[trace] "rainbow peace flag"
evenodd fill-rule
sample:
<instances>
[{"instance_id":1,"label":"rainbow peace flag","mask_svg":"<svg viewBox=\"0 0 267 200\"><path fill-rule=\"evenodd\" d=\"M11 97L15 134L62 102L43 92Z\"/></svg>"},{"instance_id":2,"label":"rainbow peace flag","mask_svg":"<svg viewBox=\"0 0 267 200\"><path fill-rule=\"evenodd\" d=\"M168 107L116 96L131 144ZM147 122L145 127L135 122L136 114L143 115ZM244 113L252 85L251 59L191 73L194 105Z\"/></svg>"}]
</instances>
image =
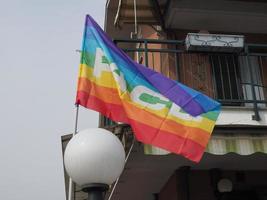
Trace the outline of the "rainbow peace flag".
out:
<instances>
[{"instance_id":1,"label":"rainbow peace flag","mask_svg":"<svg viewBox=\"0 0 267 200\"><path fill-rule=\"evenodd\" d=\"M147 144L159 147L174 153L179 154L193 161L198 162L202 156L210 137L220 110L220 104L217 102L202 94L162 75L142 65L135 62L129 57L113 43L94 20L87 14L83 41L77 93L76 103L83 106L97 111L114 121L127 123L130 124L137 140Z\"/></svg>"}]
</instances>

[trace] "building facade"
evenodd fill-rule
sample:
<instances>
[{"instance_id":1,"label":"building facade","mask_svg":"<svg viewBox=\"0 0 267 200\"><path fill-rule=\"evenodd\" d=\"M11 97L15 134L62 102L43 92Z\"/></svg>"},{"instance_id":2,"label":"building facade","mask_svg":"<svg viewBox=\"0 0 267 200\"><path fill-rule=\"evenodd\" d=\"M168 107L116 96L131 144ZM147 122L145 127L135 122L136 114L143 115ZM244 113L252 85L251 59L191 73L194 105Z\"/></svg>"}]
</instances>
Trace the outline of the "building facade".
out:
<instances>
[{"instance_id":1,"label":"building facade","mask_svg":"<svg viewBox=\"0 0 267 200\"><path fill-rule=\"evenodd\" d=\"M177 155L170 154L160 149L138 143L134 141L131 129L128 125L115 123L104 117L100 121L100 127L104 127L114 132L121 139L128 153L133 143L125 169L120 178L111 199L116 200L126 199L131 200L222 200L267 200L267 52L267 2L263 0L139 0L108 0L106 6L106 13L105 30L118 46L124 50L130 57L138 62L188 86L200 91L222 103L222 110L203 158L199 164L193 163Z\"/></svg>"}]
</instances>

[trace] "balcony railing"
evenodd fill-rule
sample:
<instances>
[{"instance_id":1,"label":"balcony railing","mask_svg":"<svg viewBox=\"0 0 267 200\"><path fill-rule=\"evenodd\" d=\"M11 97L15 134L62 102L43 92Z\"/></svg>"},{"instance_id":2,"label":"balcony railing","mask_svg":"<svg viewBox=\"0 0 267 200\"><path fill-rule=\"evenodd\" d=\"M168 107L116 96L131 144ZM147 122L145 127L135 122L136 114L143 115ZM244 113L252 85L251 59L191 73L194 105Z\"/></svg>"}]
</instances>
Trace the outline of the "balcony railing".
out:
<instances>
[{"instance_id":1,"label":"balcony railing","mask_svg":"<svg viewBox=\"0 0 267 200\"><path fill-rule=\"evenodd\" d=\"M177 80L195 89L200 91L222 103L223 106L235 106L252 108L254 112L252 119L259 121L260 119L259 111L267 107L267 45L261 44L246 44L243 52L237 53L224 53L202 52L189 52L185 50L184 41L176 40L133 39L117 39L113 41L136 61L145 65L175 80Z\"/></svg>"}]
</instances>

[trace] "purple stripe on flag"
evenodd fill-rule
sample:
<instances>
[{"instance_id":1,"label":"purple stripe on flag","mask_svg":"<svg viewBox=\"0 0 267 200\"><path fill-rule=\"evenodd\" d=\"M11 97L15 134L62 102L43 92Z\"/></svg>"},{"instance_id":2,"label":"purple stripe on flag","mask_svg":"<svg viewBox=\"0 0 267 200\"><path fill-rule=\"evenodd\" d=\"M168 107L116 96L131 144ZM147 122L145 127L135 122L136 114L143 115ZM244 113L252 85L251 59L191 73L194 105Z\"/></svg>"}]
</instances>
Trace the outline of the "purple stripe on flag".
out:
<instances>
[{"instance_id":1,"label":"purple stripe on flag","mask_svg":"<svg viewBox=\"0 0 267 200\"><path fill-rule=\"evenodd\" d=\"M149 81L154 87L158 89L160 93L178 105L182 108L187 112L194 116L196 116L204 112L204 110L201 106L201 105L194 101L194 98L180 87L175 81L169 79L161 74L154 71L148 68L143 67L142 65L137 65L138 69Z\"/></svg>"}]
</instances>

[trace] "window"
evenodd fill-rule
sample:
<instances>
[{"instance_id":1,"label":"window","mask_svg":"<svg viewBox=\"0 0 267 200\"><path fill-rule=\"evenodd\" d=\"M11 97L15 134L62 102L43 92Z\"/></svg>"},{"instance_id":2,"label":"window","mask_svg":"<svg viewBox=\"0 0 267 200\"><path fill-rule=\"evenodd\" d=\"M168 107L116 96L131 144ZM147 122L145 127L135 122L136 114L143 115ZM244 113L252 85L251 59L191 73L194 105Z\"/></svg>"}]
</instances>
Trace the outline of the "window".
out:
<instances>
[{"instance_id":1,"label":"window","mask_svg":"<svg viewBox=\"0 0 267 200\"><path fill-rule=\"evenodd\" d=\"M253 100L252 86L254 88L256 100L263 100L267 99L267 91L265 86L267 86L267 57L257 56L250 56L249 58L252 69L252 73L250 73L247 57L234 54L230 54L186 53L182 53L179 57L179 80L190 87L202 92L211 97L220 100L223 105L234 106L253 106L251 102L244 103L244 100ZM251 75L254 82L254 86L251 83ZM265 107L266 105L262 103L258 106Z\"/></svg>"},{"instance_id":2,"label":"window","mask_svg":"<svg viewBox=\"0 0 267 200\"><path fill-rule=\"evenodd\" d=\"M214 81L216 94L216 98L220 100L224 100L228 99L231 100L235 100L242 99L242 95L240 81L240 75L238 65L238 57L234 55L229 54L223 55L224 54L219 54L217 55L211 55L209 56L211 64L214 77ZM224 105L230 104L228 103L224 103ZM239 103L235 103L235 105L239 105ZM233 102L229 103L233 105Z\"/></svg>"}]
</instances>

